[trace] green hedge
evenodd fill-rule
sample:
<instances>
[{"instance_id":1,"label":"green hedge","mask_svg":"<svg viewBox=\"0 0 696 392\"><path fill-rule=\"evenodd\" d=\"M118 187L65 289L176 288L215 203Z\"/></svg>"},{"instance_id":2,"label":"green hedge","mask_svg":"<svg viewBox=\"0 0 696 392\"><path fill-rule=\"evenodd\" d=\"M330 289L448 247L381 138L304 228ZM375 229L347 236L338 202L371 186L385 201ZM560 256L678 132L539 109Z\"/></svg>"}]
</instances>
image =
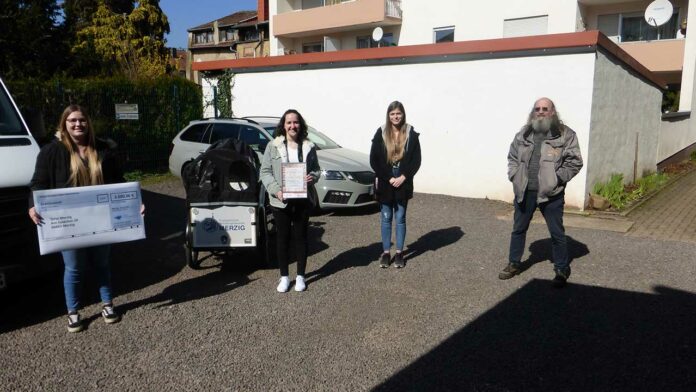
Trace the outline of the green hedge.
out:
<instances>
[{"instance_id":1,"label":"green hedge","mask_svg":"<svg viewBox=\"0 0 696 392\"><path fill-rule=\"evenodd\" d=\"M59 79L46 81L30 80L14 80L6 81L21 111L40 111L48 134L52 135L63 109L70 104L78 104L86 108L91 118L95 132L98 136L111 138L119 144L119 151L124 156L125 170L137 170L150 171L166 168L170 144L173 138L189 121L202 118L202 94L199 86L183 78L162 77L157 79L133 81L123 78L93 79ZM118 103L138 104L139 120L115 120L115 105Z\"/></svg>"}]
</instances>

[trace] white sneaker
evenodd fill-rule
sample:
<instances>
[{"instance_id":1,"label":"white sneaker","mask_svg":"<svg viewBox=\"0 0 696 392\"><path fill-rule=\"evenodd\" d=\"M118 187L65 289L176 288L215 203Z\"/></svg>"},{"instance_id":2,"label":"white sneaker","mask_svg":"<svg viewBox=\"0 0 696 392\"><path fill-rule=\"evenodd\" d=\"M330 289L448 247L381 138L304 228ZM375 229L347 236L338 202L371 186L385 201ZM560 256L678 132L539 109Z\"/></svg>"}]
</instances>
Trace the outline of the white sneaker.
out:
<instances>
[{"instance_id":1,"label":"white sneaker","mask_svg":"<svg viewBox=\"0 0 696 392\"><path fill-rule=\"evenodd\" d=\"M296 278L294 290L295 288L295 291L300 292L305 291L306 287L306 285L304 277L300 275L299 274Z\"/></svg>"},{"instance_id":2,"label":"white sneaker","mask_svg":"<svg viewBox=\"0 0 696 392\"><path fill-rule=\"evenodd\" d=\"M279 281L277 288L277 292L284 293L288 291L290 285L290 281L288 277L289 276L282 276Z\"/></svg>"}]
</instances>

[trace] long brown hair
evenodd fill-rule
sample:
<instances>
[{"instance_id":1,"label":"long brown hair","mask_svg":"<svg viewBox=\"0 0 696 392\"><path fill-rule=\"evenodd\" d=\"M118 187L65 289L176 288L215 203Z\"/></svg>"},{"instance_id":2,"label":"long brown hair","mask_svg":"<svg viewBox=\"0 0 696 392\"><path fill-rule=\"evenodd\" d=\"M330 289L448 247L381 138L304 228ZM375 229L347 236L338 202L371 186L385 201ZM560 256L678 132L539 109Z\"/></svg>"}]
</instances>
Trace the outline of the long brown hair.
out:
<instances>
[{"instance_id":1,"label":"long brown hair","mask_svg":"<svg viewBox=\"0 0 696 392\"><path fill-rule=\"evenodd\" d=\"M300 131L298 134L298 142L301 143L308 137L308 127L305 120L301 114L297 110L293 109L288 109L282 116L279 120L274 133L274 137L283 136L287 138L286 133L284 126L285 121L288 114L294 114L297 116L300 126Z\"/></svg>"},{"instance_id":2,"label":"long brown hair","mask_svg":"<svg viewBox=\"0 0 696 392\"><path fill-rule=\"evenodd\" d=\"M60 118L55 135L58 140L63 144L70 154L70 174L69 181L74 186L96 185L103 184L103 176L101 164L95 145L95 135L88 115L84 109L78 105L69 105L63 112ZM78 147L69 134L66 123L68 116L75 112L79 112L86 118L86 128L88 132L88 145L85 153L86 163L80 156Z\"/></svg>"},{"instance_id":3,"label":"long brown hair","mask_svg":"<svg viewBox=\"0 0 696 392\"><path fill-rule=\"evenodd\" d=\"M394 101L389 104L386 114L386 120L384 128L383 136L387 153L387 161L391 164L398 162L403 158L405 145L408 138L406 118L406 113L403 104L398 101ZM400 124L398 124L399 133L397 138L394 137L391 122L389 118L389 112L399 109L403 115Z\"/></svg>"}]
</instances>

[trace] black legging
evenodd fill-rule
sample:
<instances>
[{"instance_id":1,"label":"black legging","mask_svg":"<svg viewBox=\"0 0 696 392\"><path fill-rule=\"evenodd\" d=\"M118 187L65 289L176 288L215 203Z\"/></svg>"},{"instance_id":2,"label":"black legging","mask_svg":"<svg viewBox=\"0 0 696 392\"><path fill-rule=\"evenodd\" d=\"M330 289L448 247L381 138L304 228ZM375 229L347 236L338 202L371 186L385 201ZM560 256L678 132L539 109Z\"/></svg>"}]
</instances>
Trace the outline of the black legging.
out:
<instances>
[{"instance_id":1,"label":"black legging","mask_svg":"<svg viewBox=\"0 0 696 392\"><path fill-rule=\"evenodd\" d=\"M291 226L292 228L292 239L295 245L295 254L297 258L297 275L304 275L306 266L307 254L307 238L309 215L309 207L305 200L299 201L291 201L285 209L273 208L273 212L277 231L277 258L281 276L289 276L289 270L288 272Z\"/></svg>"}]
</instances>

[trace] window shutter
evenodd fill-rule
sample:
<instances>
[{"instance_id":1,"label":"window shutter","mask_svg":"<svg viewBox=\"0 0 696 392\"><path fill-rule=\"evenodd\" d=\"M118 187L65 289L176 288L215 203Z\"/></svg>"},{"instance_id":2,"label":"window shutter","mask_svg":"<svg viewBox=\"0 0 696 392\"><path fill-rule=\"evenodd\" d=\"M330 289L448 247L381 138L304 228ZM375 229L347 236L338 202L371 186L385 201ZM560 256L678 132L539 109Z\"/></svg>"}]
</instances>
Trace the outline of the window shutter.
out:
<instances>
[{"instance_id":1,"label":"window shutter","mask_svg":"<svg viewBox=\"0 0 696 392\"><path fill-rule=\"evenodd\" d=\"M504 20L504 26L503 37L507 38L511 37L515 37L547 34L548 30L548 15L542 15L544 16L529 17L525 18L509 19Z\"/></svg>"}]
</instances>

